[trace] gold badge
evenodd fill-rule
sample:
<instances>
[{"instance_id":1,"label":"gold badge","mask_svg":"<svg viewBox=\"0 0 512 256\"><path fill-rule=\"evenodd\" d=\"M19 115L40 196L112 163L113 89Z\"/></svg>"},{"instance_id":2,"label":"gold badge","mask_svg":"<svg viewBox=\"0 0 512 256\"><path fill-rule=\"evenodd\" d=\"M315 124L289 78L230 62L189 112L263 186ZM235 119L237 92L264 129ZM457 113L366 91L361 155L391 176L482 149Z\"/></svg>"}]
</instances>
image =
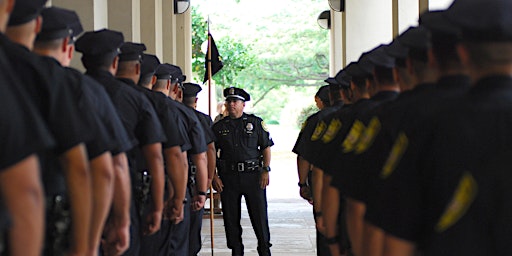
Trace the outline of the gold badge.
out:
<instances>
[{"instance_id":1,"label":"gold badge","mask_svg":"<svg viewBox=\"0 0 512 256\"><path fill-rule=\"evenodd\" d=\"M234 95L235 93L235 89L234 88L230 88L229 93L230 95Z\"/></svg>"},{"instance_id":2,"label":"gold badge","mask_svg":"<svg viewBox=\"0 0 512 256\"><path fill-rule=\"evenodd\" d=\"M369 148L373 145L374 140L380 131L381 127L381 124L379 118L375 116L371 120L360 139L356 146L355 153L358 154L364 153Z\"/></svg>"},{"instance_id":3,"label":"gold badge","mask_svg":"<svg viewBox=\"0 0 512 256\"><path fill-rule=\"evenodd\" d=\"M322 137L322 139L321 139L323 143L327 143L331 142L338 133L342 126L342 122L337 118L336 118L332 120L331 121L326 131Z\"/></svg>"},{"instance_id":4,"label":"gold badge","mask_svg":"<svg viewBox=\"0 0 512 256\"><path fill-rule=\"evenodd\" d=\"M324 121L320 121L316 126L314 131L311 137L311 141L315 141L319 139L324 132L326 128L327 125L326 124Z\"/></svg>"},{"instance_id":5,"label":"gold badge","mask_svg":"<svg viewBox=\"0 0 512 256\"><path fill-rule=\"evenodd\" d=\"M440 233L444 232L446 230L453 225L462 218L469 208L477 195L478 185L475 179L469 172L465 172L460 180L458 185L453 195L451 200L435 227L435 230Z\"/></svg>"},{"instance_id":6,"label":"gold badge","mask_svg":"<svg viewBox=\"0 0 512 256\"><path fill-rule=\"evenodd\" d=\"M343 149L343 153L348 153L353 151L356 144L359 139L362 132L365 128L364 124L360 121L356 120L352 126L348 134L342 144Z\"/></svg>"}]
</instances>

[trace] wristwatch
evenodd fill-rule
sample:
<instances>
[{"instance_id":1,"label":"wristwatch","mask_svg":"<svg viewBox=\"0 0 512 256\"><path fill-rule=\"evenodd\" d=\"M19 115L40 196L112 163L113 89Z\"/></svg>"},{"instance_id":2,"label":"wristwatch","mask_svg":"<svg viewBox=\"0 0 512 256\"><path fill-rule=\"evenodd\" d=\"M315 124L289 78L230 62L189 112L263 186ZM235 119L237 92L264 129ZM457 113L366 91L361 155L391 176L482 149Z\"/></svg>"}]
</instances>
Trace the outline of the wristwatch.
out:
<instances>
[{"instance_id":1,"label":"wristwatch","mask_svg":"<svg viewBox=\"0 0 512 256\"><path fill-rule=\"evenodd\" d=\"M264 166L263 168L262 166L262 170L268 172L272 171L271 170L270 166Z\"/></svg>"},{"instance_id":2,"label":"wristwatch","mask_svg":"<svg viewBox=\"0 0 512 256\"><path fill-rule=\"evenodd\" d=\"M299 181L298 185L300 188L305 187L307 187L307 184L305 183L300 183Z\"/></svg>"}]
</instances>

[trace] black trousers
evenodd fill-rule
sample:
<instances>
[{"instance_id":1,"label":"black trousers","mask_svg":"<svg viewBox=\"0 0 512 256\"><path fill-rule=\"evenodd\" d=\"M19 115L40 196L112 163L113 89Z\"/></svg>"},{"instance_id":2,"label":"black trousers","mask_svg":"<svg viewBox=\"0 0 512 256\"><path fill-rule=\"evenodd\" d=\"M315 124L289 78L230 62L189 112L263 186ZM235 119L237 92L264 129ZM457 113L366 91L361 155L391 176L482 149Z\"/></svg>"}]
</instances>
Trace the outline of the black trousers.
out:
<instances>
[{"instance_id":1,"label":"black trousers","mask_svg":"<svg viewBox=\"0 0 512 256\"><path fill-rule=\"evenodd\" d=\"M187 202L184 206L184 218L182 222L175 224L171 226L170 245L170 255L175 256L185 256L189 254L188 250L189 248L189 241L190 219L190 215L191 209L190 205L191 199L191 192L189 188L187 188L186 198L187 196Z\"/></svg>"},{"instance_id":2,"label":"black trousers","mask_svg":"<svg viewBox=\"0 0 512 256\"><path fill-rule=\"evenodd\" d=\"M200 251L202 246L201 233L202 225L202 221L204 213L204 206L201 210L197 211L191 211L190 215L189 246L189 255L192 256L196 256Z\"/></svg>"},{"instance_id":3,"label":"black trousers","mask_svg":"<svg viewBox=\"0 0 512 256\"><path fill-rule=\"evenodd\" d=\"M260 188L260 172L243 172L241 173L222 173L221 176L224 186L221 196L224 223L227 240L227 247L232 250L232 255L243 255L242 228L240 223L241 215L241 197L244 196L252 226L258 241L258 251L259 255L271 255L270 250L270 234L268 222L266 190Z\"/></svg>"}]
</instances>

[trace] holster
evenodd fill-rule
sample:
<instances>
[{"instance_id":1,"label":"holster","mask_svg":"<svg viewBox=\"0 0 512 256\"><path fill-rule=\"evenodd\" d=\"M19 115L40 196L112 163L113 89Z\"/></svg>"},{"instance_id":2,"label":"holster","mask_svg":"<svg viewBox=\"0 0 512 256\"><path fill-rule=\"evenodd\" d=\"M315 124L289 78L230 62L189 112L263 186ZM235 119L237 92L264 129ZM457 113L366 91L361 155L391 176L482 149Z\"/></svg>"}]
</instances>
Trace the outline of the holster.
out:
<instances>
[{"instance_id":1,"label":"holster","mask_svg":"<svg viewBox=\"0 0 512 256\"><path fill-rule=\"evenodd\" d=\"M138 210L139 216L144 216L145 207L149 197L150 193L151 184L152 178L147 171L141 171L135 173L132 177L132 184L133 196L136 203L136 206Z\"/></svg>"},{"instance_id":2,"label":"holster","mask_svg":"<svg viewBox=\"0 0 512 256\"><path fill-rule=\"evenodd\" d=\"M45 248L45 255L65 255L70 247L71 227L71 213L69 203L65 196L60 195L56 195L51 197L47 197L47 212Z\"/></svg>"}]
</instances>

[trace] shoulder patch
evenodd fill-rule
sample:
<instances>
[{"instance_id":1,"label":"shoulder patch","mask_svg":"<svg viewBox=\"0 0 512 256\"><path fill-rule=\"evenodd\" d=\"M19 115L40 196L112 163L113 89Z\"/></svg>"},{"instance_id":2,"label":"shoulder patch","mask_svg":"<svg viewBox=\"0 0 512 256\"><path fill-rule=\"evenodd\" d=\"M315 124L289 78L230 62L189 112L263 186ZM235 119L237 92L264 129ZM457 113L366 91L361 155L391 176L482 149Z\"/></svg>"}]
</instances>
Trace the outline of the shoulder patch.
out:
<instances>
[{"instance_id":1,"label":"shoulder patch","mask_svg":"<svg viewBox=\"0 0 512 256\"><path fill-rule=\"evenodd\" d=\"M374 140L380 131L381 127L381 123L378 117L374 116L369 123L356 146L355 150L355 154L359 154L363 153L369 149L373 144Z\"/></svg>"},{"instance_id":2,"label":"shoulder patch","mask_svg":"<svg viewBox=\"0 0 512 256\"><path fill-rule=\"evenodd\" d=\"M476 181L472 175L468 172L465 172L461 178L457 187L452 196L452 198L447 207L441 216L434 229L439 233L443 232L455 224L455 223L462 218L469 208L474 200L477 194L478 186Z\"/></svg>"},{"instance_id":3,"label":"shoulder patch","mask_svg":"<svg viewBox=\"0 0 512 256\"><path fill-rule=\"evenodd\" d=\"M261 125L264 130L264 131L269 132L269 131L264 121L262 119L261 124Z\"/></svg>"},{"instance_id":4,"label":"shoulder patch","mask_svg":"<svg viewBox=\"0 0 512 256\"><path fill-rule=\"evenodd\" d=\"M333 118L335 119L332 119L326 131L322 137L322 142L327 144L327 143L331 142L338 133L342 126L342 121L337 118Z\"/></svg>"},{"instance_id":5,"label":"shoulder patch","mask_svg":"<svg viewBox=\"0 0 512 256\"><path fill-rule=\"evenodd\" d=\"M408 139L405 133L404 132L400 132L400 133L395 141L395 142L387 159L382 169L380 176L382 179L386 179L392 174L396 167L398 163L401 159L406 151L408 146Z\"/></svg>"},{"instance_id":6,"label":"shoulder patch","mask_svg":"<svg viewBox=\"0 0 512 256\"><path fill-rule=\"evenodd\" d=\"M365 128L365 125L359 120L355 120L355 121L350 130L348 134L342 144L343 149L343 153L348 153L353 151L356 144L360 137L362 132Z\"/></svg>"},{"instance_id":7,"label":"shoulder patch","mask_svg":"<svg viewBox=\"0 0 512 256\"><path fill-rule=\"evenodd\" d=\"M323 134L325 130L327 125L326 124L322 119L320 122L318 122L312 135L310 139L312 140L310 141L317 141L321 136Z\"/></svg>"},{"instance_id":8,"label":"shoulder patch","mask_svg":"<svg viewBox=\"0 0 512 256\"><path fill-rule=\"evenodd\" d=\"M301 126L301 131L303 131L307 124L307 120L303 122Z\"/></svg>"}]
</instances>

